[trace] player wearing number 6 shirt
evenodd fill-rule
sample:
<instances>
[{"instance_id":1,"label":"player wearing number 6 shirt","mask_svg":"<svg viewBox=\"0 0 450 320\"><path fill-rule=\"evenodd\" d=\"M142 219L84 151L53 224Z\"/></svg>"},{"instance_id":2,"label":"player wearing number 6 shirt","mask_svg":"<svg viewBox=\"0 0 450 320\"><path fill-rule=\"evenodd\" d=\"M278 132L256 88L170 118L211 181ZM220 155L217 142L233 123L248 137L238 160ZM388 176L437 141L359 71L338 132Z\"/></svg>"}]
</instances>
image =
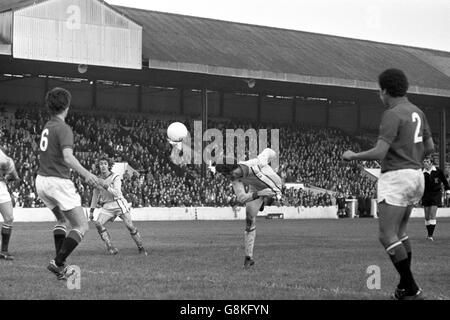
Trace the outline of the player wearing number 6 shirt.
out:
<instances>
[{"instance_id":1,"label":"player wearing number 6 shirt","mask_svg":"<svg viewBox=\"0 0 450 320\"><path fill-rule=\"evenodd\" d=\"M345 161L358 160L382 160L381 174L378 181L377 198L379 205L379 239L386 250L400 276L400 281L392 298L402 300L410 300L423 299L422 290L417 286L411 271L411 245L407 235L407 224L414 204L419 202L423 194L425 185L424 176L421 169L424 157L433 152L434 146L428 122L424 113L407 99L408 81L404 73L397 69L388 69L379 75L380 98L387 109L382 116L377 145L370 150L358 153L347 151L342 156Z\"/></svg>"},{"instance_id":2,"label":"player wearing number 6 shirt","mask_svg":"<svg viewBox=\"0 0 450 320\"><path fill-rule=\"evenodd\" d=\"M148 254L144 248L141 238L137 229L133 224L131 217L130 210L131 207L122 194L121 186L122 186L121 178L118 174L111 172L111 170L113 163L108 157L104 156L100 158L98 163L101 173L99 181L100 186L93 191L90 212L90 219L94 220L93 213L98 203L102 205L97 219L95 223L96 227L101 238L105 243L108 253L114 255L119 251L112 245L110 236L105 226L108 221L113 221L119 216L124 222L132 237L138 248L139 253Z\"/></svg>"},{"instance_id":3,"label":"player wearing number 6 shirt","mask_svg":"<svg viewBox=\"0 0 450 320\"><path fill-rule=\"evenodd\" d=\"M246 205L246 227L244 237L245 253L244 268L251 268L254 264L253 255L253 251L256 233L256 217L258 212L263 210L265 205L270 205L276 200L281 200L282 184L281 177L275 172L269 164L277 155L275 151L267 147L257 158L235 164L234 159L229 159L223 164L218 164L213 167L215 171L219 172L232 181L232 185L238 202ZM248 193L245 186L249 187Z\"/></svg>"},{"instance_id":4,"label":"player wearing number 6 shirt","mask_svg":"<svg viewBox=\"0 0 450 320\"><path fill-rule=\"evenodd\" d=\"M51 118L45 125L42 131L39 149L39 167L35 183L37 194L44 203L54 214L57 220L57 224L53 230L56 253L55 260L51 260L47 268L56 275L58 279L63 280L69 276L67 272L66 259L78 245L88 230L88 221L81 206L81 199L73 183L70 179L70 169L77 171L89 185L98 186L98 178L83 167L73 155L74 142L73 133L70 127L64 122L68 113L71 101L71 95L67 90L60 88L54 88L46 94L46 102ZM67 223L71 225L71 230L66 235Z\"/></svg>"}]
</instances>

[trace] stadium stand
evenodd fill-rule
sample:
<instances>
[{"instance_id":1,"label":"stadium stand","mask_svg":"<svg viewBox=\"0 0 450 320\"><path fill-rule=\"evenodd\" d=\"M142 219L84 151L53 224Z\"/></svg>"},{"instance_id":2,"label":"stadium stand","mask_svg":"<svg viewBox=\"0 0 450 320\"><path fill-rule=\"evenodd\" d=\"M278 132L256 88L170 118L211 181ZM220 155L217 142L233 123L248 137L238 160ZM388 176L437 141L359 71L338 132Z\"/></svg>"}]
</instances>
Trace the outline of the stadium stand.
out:
<instances>
[{"instance_id":1,"label":"stadium stand","mask_svg":"<svg viewBox=\"0 0 450 320\"><path fill-rule=\"evenodd\" d=\"M124 196L136 207L161 206L165 207L178 206L223 206L236 205L236 200L231 189L231 185L220 176L209 173L205 179L199 174L200 166L176 166L170 160L171 146L166 142L165 129L171 121L157 118L157 116L147 119L140 115L128 115L78 112L74 111L66 120L73 128L75 135L75 154L82 164L96 172L95 163L99 155L107 153L117 161L127 162L140 173L123 174ZM280 134L281 161L279 170L284 182L302 182L306 187L314 186L328 191L320 194L307 189L285 189L282 205L308 207L333 205L335 201L333 192L339 191L349 196L369 198L374 196L374 182L361 174L361 168L354 164L343 163L340 158L343 151L349 148L360 150L364 146L365 140L353 138L339 129L308 126L282 126ZM47 116L45 111L34 105L8 112L3 105L4 128L2 132L3 138L3 145L19 166L18 171L25 182L11 191L17 206L24 207L43 207L42 202L37 198L34 188L34 174L37 168L37 149L40 136L39 128L45 123ZM211 126L230 129L268 127L276 127L276 124L267 124L246 122L212 121ZM82 197L83 205L89 205L92 190L77 174L72 177Z\"/></svg>"}]
</instances>

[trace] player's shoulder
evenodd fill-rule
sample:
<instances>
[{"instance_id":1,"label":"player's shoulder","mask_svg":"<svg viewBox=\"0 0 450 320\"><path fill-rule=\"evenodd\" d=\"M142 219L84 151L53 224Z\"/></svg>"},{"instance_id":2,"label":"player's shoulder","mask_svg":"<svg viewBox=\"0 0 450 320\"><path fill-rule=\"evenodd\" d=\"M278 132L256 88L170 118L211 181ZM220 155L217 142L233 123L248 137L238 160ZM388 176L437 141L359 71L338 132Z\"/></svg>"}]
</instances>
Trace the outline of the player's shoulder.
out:
<instances>
[{"instance_id":1,"label":"player's shoulder","mask_svg":"<svg viewBox=\"0 0 450 320\"><path fill-rule=\"evenodd\" d=\"M72 132L72 130L70 126L64 121L54 118L52 118L46 122L44 126L44 129L53 129L50 131L57 133L63 131L68 131Z\"/></svg>"},{"instance_id":2,"label":"player's shoulder","mask_svg":"<svg viewBox=\"0 0 450 320\"><path fill-rule=\"evenodd\" d=\"M115 181L117 179L121 180L121 176L120 175L116 173L112 173L111 177L112 181Z\"/></svg>"}]
</instances>

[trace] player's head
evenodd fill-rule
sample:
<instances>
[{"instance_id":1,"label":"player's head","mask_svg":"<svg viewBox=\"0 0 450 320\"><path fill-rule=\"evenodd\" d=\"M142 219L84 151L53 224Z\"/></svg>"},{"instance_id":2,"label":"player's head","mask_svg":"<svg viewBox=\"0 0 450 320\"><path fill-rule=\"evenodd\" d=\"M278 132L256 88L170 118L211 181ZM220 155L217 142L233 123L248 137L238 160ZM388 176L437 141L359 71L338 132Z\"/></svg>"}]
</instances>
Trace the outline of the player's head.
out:
<instances>
[{"instance_id":1,"label":"player's head","mask_svg":"<svg viewBox=\"0 0 450 320\"><path fill-rule=\"evenodd\" d=\"M224 159L223 164L219 164L215 165L215 167L216 171L220 173L225 176L225 177L230 179L233 180L237 179L243 176L243 172L242 169L237 163L236 159L230 159L226 158L228 159Z\"/></svg>"},{"instance_id":2,"label":"player's head","mask_svg":"<svg viewBox=\"0 0 450 320\"><path fill-rule=\"evenodd\" d=\"M387 105L388 99L391 98L397 98L405 96L407 92L409 85L407 78L403 71L396 69L387 69L380 74L378 80L379 85L380 89L380 97L384 104Z\"/></svg>"},{"instance_id":3,"label":"player's head","mask_svg":"<svg viewBox=\"0 0 450 320\"><path fill-rule=\"evenodd\" d=\"M47 106L52 116L62 114L63 112L67 112L71 102L71 96L70 92L60 87L56 87L47 92L45 100Z\"/></svg>"},{"instance_id":4,"label":"player's head","mask_svg":"<svg viewBox=\"0 0 450 320\"><path fill-rule=\"evenodd\" d=\"M107 156L103 155L98 159L98 163L100 170L101 173L107 173L111 171L113 164L113 163L112 159Z\"/></svg>"},{"instance_id":5,"label":"player's head","mask_svg":"<svg viewBox=\"0 0 450 320\"><path fill-rule=\"evenodd\" d=\"M238 179L239 178L243 175L241 167L237 164L219 164L217 165L216 166L216 171L220 173L226 177L232 180Z\"/></svg>"},{"instance_id":6,"label":"player's head","mask_svg":"<svg viewBox=\"0 0 450 320\"><path fill-rule=\"evenodd\" d=\"M429 170L432 166L433 165L433 161L431 157L429 156L428 156L424 158L423 163L425 169Z\"/></svg>"}]
</instances>

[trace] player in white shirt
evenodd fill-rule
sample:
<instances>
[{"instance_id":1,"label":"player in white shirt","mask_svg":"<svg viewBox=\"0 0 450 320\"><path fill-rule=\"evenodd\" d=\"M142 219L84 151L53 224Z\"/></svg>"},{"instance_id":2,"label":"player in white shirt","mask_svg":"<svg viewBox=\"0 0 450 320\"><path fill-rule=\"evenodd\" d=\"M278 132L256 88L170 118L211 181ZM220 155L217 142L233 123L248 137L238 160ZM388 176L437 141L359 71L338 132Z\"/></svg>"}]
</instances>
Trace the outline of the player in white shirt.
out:
<instances>
[{"instance_id":1,"label":"player in white shirt","mask_svg":"<svg viewBox=\"0 0 450 320\"><path fill-rule=\"evenodd\" d=\"M245 252L244 268L249 268L254 265L253 255L253 251L256 233L256 217L259 211L263 211L265 205L271 205L275 200L280 201L282 193L282 179L272 168L269 164L277 155L275 151L267 147L257 158L246 161L242 161L237 164L219 164L215 165L215 171L221 173L232 181L233 189L237 197L238 202L246 205L246 227L244 236ZM245 186L250 189L246 193Z\"/></svg>"},{"instance_id":2,"label":"player in white shirt","mask_svg":"<svg viewBox=\"0 0 450 320\"><path fill-rule=\"evenodd\" d=\"M0 150L0 212L3 218L3 224L1 230L1 246L0 259L9 260L13 260L14 258L8 251L10 236L11 238L13 219L13 208L10 194L7 187L6 182L11 181L19 181L19 177L15 168L14 161L3 152L3 150Z\"/></svg>"},{"instance_id":3,"label":"player in white shirt","mask_svg":"<svg viewBox=\"0 0 450 320\"><path fill-rule=\"evenodd\" d=\"M132 238L135 242L138 248L139 253L147 254L140 236L137 229L133 224L130 212L131 206L122 195L122 182L119 175L111 172L112 164L111 160L107 157L101 157L99 160L100 175L99 180L100 187L94 189L90 208L90 220L94 220L93 213L98 203L100 203L101 208L95 224L101 238L105 242L108 252L113 255L118 254L118 249L113 246L108 232L105 226L107 222L114 221L116 217L120 217L129 231Z\"/></svg>"}]
</instances>

